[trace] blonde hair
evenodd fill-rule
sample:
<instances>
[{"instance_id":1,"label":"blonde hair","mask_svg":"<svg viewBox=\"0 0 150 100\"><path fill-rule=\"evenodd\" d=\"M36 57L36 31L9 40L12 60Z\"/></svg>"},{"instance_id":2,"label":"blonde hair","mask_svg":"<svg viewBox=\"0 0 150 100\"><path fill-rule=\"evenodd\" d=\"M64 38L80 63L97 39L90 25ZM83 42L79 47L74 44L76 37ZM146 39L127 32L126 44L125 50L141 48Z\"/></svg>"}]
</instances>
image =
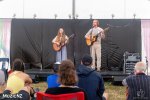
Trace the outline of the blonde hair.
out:
<instances>
[{"instance_id":1,"label":"blonde hair","mask_svg":"<svg viewBox=\"0 0 150 100\"><path fill-rule=\"evenodd\" d=\"M65 35L66 37L65 32L63 28L59 28L57 35L56 41L59 42L64 43L65 41ZM60 37L60 29L63 29L62 37L61 41L60 39L61 35Z\"/></svg>"}]
</instances>

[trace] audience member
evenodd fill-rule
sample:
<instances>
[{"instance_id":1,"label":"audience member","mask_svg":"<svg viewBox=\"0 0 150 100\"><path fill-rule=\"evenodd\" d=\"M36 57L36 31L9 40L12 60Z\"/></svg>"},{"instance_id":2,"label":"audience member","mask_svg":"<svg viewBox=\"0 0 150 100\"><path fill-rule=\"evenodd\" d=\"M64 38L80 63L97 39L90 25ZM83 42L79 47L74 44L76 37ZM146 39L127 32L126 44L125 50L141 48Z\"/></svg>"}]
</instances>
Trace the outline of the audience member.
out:
<instances>
[{"instance_id":1,"label":"audience member","mask_svg":"<svg viewBox=\"0 0 150 100\"><path fill-rule=\"evenodd\" d=\"M78 86L86 91L88 99L89 100L105 100L104 96L103 98L104 89L105 91L104 86L104 82L102 77L100 73L96 71L91 68L92 62L92 57L88 55L86 55L82 58L81 63L81 64L79 67L78 65L77 72L79 79Z\"/></svg>"},{"instance_id":2,"label":"audience member","mask_svg":"<svg viewBox=\"0 0 150 100\"><path fill-rule=\"evenodd\" d=\"M1 94L0 95L0 99L5 100L30 100L31 99L30 95L31 95L32 92L33 94L33 90L30 86L26 86L24 87L20 90L19 91L18 93L14 94L12 94L12 91L14 91L10 88L6 88L4 92Z\"/></svg>"},{"instance_id":3,"label":"audience member","mask_svg":"<svg viewBox=\"0 0 150 100\"><path fill-rule=\"evenodd\" d=\"M57 87L60 85L57 80L58 80L58 68L60 64L61 63L57 64L59 63L55 63L53 67L54 73L53 75L49 75L47 78L47 80L48 88Z\"/></svg>"},{"instance_id":4,"label":"audience member","mask_svg":"<svg viewBox=\"0 0 150 100\"><path fill-rule=\"evenodd\" d=\"M127 100L150 100L150 76L146 75L145 73L146 69L146 65L142 62L137 62L139 63L136 63L134 70L134 74L136 75L131 75L124 79L122 83L123 83L123 85L127 86Z\"/></svg>"},{"instance_id":5,"label":"audience member","mask_svg":"<svg viewBox=\"0 0 150 100\"><path fill-rule=\"evenodd\" d=\"M9 75L7 82L6 88L8 88L12 90L11 93L14 94L18 93L24 86L29 85L32 83L32 80L28 74L24 73L24 69L23 62L21 59L15 59L13 63L12 68L13 72Z\"/></svg>"},{"instance_id":6,"label":"audience member","mask_svg":"<svg viewBox=\"0 0 150 100\"><path fill-rule=\"evenodd\" d=\"M85 100L87 99L86 96L86 92L85 94L84 90L81 89L74 85L77 83L78 79L77 77L75 68L73 62L69 60L66 60L62 61L62 62L59 67L58 74L59 76L58 81L61 85L58 87L52 88L48 88L45 93L58 95L59 94L64 94L73 93L80 92L84 92L85 98Z\"/></svg>"}]
</instances>

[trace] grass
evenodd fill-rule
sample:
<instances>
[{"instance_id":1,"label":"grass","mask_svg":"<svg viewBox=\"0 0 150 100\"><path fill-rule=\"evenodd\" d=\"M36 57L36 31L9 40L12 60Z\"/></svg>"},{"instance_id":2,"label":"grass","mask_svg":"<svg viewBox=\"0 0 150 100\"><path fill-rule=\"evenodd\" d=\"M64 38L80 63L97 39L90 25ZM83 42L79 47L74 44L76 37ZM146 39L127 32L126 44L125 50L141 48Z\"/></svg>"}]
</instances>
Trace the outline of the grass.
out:
<instances>
[{"instance_id":1,"label":"grass","mask_svg":"<svg viewBox=\"0 0 150 100\"><path fill-rule=\"evenodd\" d=\"M47 88L47 83L45 82L42 82L38 83L31 85L35 88L39 88L40 91L45 92Z\"/></svg>"},{"instance_id":2,"label":"grass","mask_svg":"<svg viewBox=\"0 0 150 100\"><path fill-rule=\"evenodd\" d=\"M125 96L125 87L121 86L116 86L111 84L111 82L105 82L105 92L108 93L108 100L125 100L126 99ZM33 84L34 89L35 88L39 88L41 92L42 90L44 92L46 90L47 86L48 85L44 82L39 82L41 83Z\"/></svg>"},{"instance_id":3,"label":"grass","mask_svg":"<svg viewBox=\"0 0 150 100\"><path fill-rule=\"evenodd\" d=\"M113 85L109 82L105 82L105 90L106 88L105 92L108 93L108 100L126 100L125 91L125 87L123 86L115 86Z\"/></svg>"},{"instance_id":4,"label":"grass","mask_svg":"<svg viewBox=\"0 0 150 100\"><path fill-rule=\"evenodd\" d=\"M115 86L110 83L112 82L105 82L105 90L106 88L105 92L108 93L108 100L125 100L125 87L121 86ZM44 92L47 88L47 86L46 82L41 82L39 83L33 84L31 85L35 88L39 88L40 90L40 91ZM2 86L0 86L0 91L3 91L4 89L4 87Z\"/></svg>"}]
</instances>

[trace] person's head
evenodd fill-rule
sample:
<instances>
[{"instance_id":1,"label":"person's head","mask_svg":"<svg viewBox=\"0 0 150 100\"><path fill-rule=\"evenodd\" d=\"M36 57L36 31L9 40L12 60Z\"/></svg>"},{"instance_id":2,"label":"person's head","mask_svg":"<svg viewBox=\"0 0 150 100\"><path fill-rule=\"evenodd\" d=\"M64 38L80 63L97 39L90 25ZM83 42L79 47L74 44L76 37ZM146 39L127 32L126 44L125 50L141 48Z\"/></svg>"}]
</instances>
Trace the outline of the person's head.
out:
<instances>
[{"instance_id":1,"label":"person's head","mask_svg":"<svg viewBox=\"0 0 150 100\"><path fill-rule=\"evenodd\" d=\"M88 55L87 55L83 56L83 57L81 61L82 64L86 66L91 66L92 64L92 57Z\"/></svg>"},{"instance_id":2,"label":"person's head","mask_svg":"<svg viewBox=\"0 0 150 100\"><path fill-rule=\"evenodd\" d=\"M22 60L17 58L17 59L14 60L12 64L12 70L15 71L20 71L24 72L24 65Z\"/></svg>"},{"instance_id":3,"label":"person's head","mask_svg":"<svg viewBox=\"0 0 150 100\"><path fill-rule=\"evenodd\" d=\"M62 62L59 67L58 73L59 77L58 82L63 85L68 86L72 86L76 84L78 80L75 67L72 61L70 60L66 60L62 61Z\"/></svg>"},{"instance_id":4,"label":"person's head","mask_svg":"<svg viewBox=\"0 0 150 100\"><path fill-rule=\"evenodd\" d=\"M58 73L58 69L59 69L60 62L56 62L55 64L54 62L53 69L55 73Z\"/></svg>"},{"instance_id":5,"label":"person's head","mask_svg":"<svg viewBox=\"0 0 150 100\"><path fill-rule=\"evenodd\" d=\"M58 33L59 36L61 36L65 34L64 29L63 28L59 28Z\"/></svg>"},{"instance_id":6,"label":"person's head","mask_svg":"<svg viewBox=\"0 0 150 100\"><path fill-rule=\"evenodd\" d=\"M98 27L99 25L99 21L95 19L94 21L93 19L93 27Z\"/></svg>"},{"instance_id":7,"label":"person's head","mask_svg":"<svg viewBox=\"0 0 150 100\"><path fill-rule=\"evenodd\" d=\"M146 67L145 63L141 62L137 62L135 65L134 72L136 74L140 73L144 73L146 71Z\"/></svg>"},{"instance_id":8,"label":"person's head","mask_svg":"<svg viewBox=\"0 0 150 100\"><path fill-rule=\"evenodd\" d=\"M57 37L56 41L64 43L65 41L65 33L63 28L60 28L58 31ZM61 39L59 38L62 37Z\"/></svg>"}]
</instances>

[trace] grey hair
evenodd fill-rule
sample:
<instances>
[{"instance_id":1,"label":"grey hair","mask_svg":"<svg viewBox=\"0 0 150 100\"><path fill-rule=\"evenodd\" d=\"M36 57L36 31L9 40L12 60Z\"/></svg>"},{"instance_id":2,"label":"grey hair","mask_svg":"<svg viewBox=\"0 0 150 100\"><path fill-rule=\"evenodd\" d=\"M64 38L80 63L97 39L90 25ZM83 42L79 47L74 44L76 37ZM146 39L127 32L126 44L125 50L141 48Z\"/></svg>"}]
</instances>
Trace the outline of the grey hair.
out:
<instances>
[{"instance_id":1,"label":"grey hair","mask_svg":"<svg viewBox=\"0 0 150 100\"><path fill-rule=\"evenodd\" d=\"M144 65L142 66L135 66L134 70L139 71L146 71L146 66Z\"/></svg>"}]
</instances>

